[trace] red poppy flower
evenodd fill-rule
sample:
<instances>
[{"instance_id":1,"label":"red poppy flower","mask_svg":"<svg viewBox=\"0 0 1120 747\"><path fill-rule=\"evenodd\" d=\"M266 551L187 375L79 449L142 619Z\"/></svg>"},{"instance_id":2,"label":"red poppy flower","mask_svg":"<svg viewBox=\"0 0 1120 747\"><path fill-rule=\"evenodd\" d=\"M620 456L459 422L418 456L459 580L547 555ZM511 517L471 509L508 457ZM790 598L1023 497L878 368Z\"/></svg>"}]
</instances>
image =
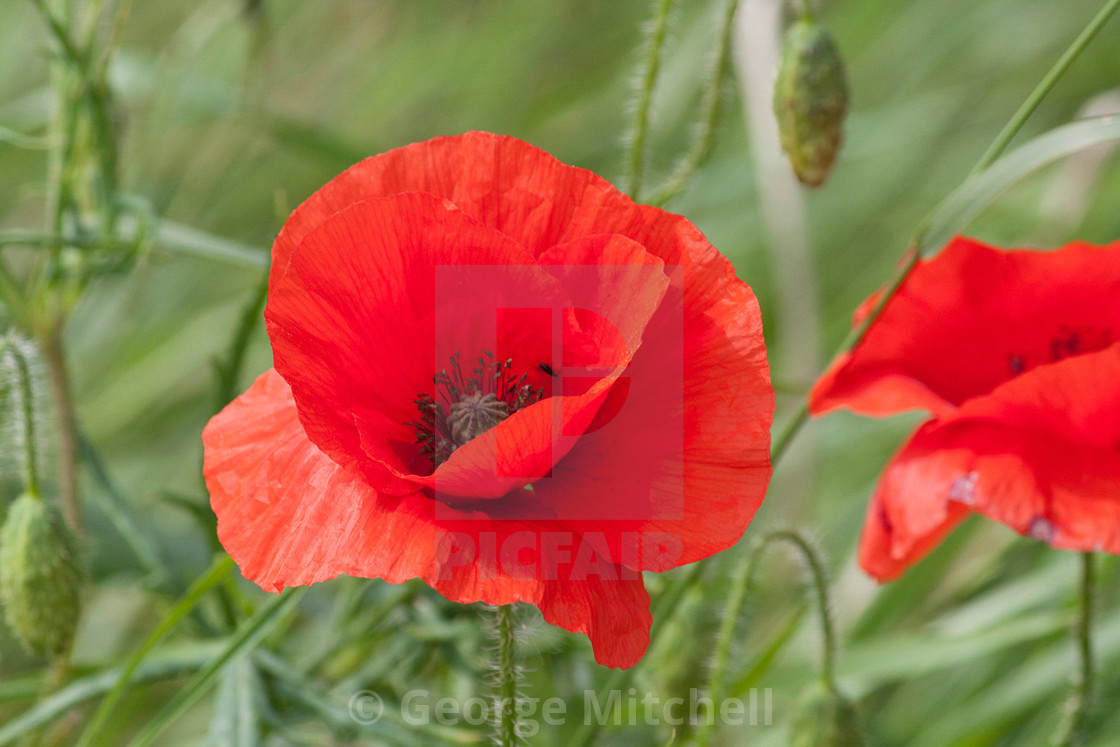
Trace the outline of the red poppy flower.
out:
<instances>
[{"instance_id":1,"label":"red poppy flower","mask_svg":"<svg viewBox=\"0 0 1120 747\"><path fill-rule=\"evenodd\" d=\"M1077 242L1055 252L1004 251L959 237L934 258L920 262L853 352L840 357L816 384L810 396L810 411L818 415L843 406L864 415L881 416L916 409L930 410L934 417L919 427L884 470L871 501L860 547L861 567L881 581L892 580L927 553L972 510L1061 549L1120 552L1120 242L1103 248ZM856 312L856 324L864 319L877 299L873 296Z\"/></svg>"},{"instance_id":2,"label":"red poppy flower","mask_svg":"<svg viewBox=\"0 0 1120 747\"><path fill-rule=\"evenodd\" d=\"M345 574L402 582L416 576L454 602L534 603L549 622L590 637L598 662L616 667L636 664L648 644L651 619L640 570L661 571L704 558L737 542L761 501L770 476L769 439L773 402L757 300L728 263L686 219L629 200L604 180L512 138L474 132L407 146L361 162L320 189L293 213L274 244L266 319L276 364L204 430L205 473L222 543L248 578L272 592Z\"/></svg>"}]
</instances>

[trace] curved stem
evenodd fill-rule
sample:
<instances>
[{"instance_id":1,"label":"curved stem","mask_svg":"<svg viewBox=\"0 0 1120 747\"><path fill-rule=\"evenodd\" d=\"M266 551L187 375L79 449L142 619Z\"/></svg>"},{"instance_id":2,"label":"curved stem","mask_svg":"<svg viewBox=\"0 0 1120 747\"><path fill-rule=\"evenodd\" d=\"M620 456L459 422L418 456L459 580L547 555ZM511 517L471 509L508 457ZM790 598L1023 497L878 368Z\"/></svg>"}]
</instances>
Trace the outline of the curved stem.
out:
<instances>
[{"instance_id":1,"label":"curved stem","mask_svg":"<svg viewBox=\"0 0 1120 747\"><path fill-rule=\"evenodd\" d=\"M722 114L723 90L730 73L730 62L734 19L739 5L739 0L727 0L721 19L719 46L715 56L713 68L709 76L702 106L703 112L697 126L695 137L689 151L680 161L673 172L648 200L649 205L660 206L678 194L686 187L695 170L706 161L714 146L715 134Z\"/></svg>"},{"instance_id":2,"label":"curved stem","mask_svg":"<svg viewBox=\"0 0 1120 747\"><path fill-rule=\"evenodd\" d=\"M826 575L820 555L811 542L796 530L774 530L762 536L750 552L744 555L733 577L731 591L719 630L707 695L717 707L723 697L724 678L731 647L746 598L747 589L752 585L754 572L763 553L773 544L783 542L790 544L797 550L810 573L812 585L815 591L822 635L822 651L821 674L824 683L830 690L834 688L835 633L831 618ZM697 742L700 747L707 747L712 729L712 722L704 721L697 736Z\"/></svg>"},{"instance_id":3,"label":"curved stem","mask_svg":"<svg viewBox=\"0 0 1120 747\"><path fill-rule=\"evenodd\" d=\"M35 435L35 414L34 391L31 376L31 369L23 350L21 350L18 341L9 337L2 342L0 354L10 356L15 374L16 395L19 399L18 410L22 421L20 430L22 464L24 488L27 493L36 497L41 496Z\"/></svg>"},{"instance_id":4,"label":"curved stem","mask_svg":"<svg viewBox=\"0 0 1120 747\"><path fill-rule=\"evenodd\" d=\"M501 747L512 747L518 743L517 716L517 688L519 675L515 659L516 641L513 617L513 605L509 604L495 607L495 634L497 641L496 694L495 711L496 743Z\"/></svg>"},{"instance_id":5,"label":"curved stem","mask_svg":"<svg viewBox=\"0 0 1120 747\"><path fill-rule=\"evenodd\" d=\"M636 200L642 185L646 142L652 98L659 69L673 0L658 0L650 32L647 55L642 75L631 129L626 192Z\"/></svg>"},{"instance_id":6,"label":"curved stem","mask_svg":"<svg viewBox=\"0 0 1120 747\"><path fill-rule=\"evenodd\" d=\"M823 681L829 688L833 688L834 680L836 641L835 643L835 631L831 616L831 605L828 594L827 574L821 555L812 542L797 530L774 530L764 536L748 560L749 566L747 582L748 587L752 584L754 570L757 566L756 560L772 543L785 542L796 548L810 573L813 589L815 590L822 637L822 649L821 672Z\"/></svg>"}]
</instances>

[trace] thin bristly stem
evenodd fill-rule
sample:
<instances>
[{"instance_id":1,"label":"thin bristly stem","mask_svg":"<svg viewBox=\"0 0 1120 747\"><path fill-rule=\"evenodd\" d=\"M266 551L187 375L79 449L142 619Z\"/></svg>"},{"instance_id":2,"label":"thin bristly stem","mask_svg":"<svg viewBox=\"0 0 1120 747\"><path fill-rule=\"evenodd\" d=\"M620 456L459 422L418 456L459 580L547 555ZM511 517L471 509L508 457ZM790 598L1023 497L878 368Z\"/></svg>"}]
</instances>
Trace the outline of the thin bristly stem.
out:
<instances>
[{"instance_id":1,"label":"thin bristly stem","mask_svg":"<svg viewBox=\"0 0 1120 747\"><path fill-rule=\"evenodd\" d=\"M788 543L796 549L810 573L810 582L815 592L822 638L821 678L828 689L834 689L835 635L831 614L825 566L812 542L797 531L784 529L770 532L762 536L749 553L744 555L733 576L731 593L722 620L712 665L707 695L717 706L723 698L724 678L732 644L745 601L748 588L752 585L754 573L763 554L771 545L782 542ZM699 747L707 747L712 729L712 722L705 721L696 737Z\"/></svg>"},{"instance_id":2,"label":"thin bristly stem","mask_svg":"<svg viewBox=\"0 0 1120 747\"><path fill-rule=\"evenodd\" d=\"M727 0L719 26L720 38L713 66L708 78L702 107L703 113L697 127L693 142L688 152L677 165L672 174L647 202L652 205L660 206L684 190L696 169L704 163L710 155L714 146L716 132L721 118L725 84L730 74L734 19L739 5L739 0Z\"/></svg>"},{"instance_id":3,"label":"thin bristly stem","mask_svg":"<svg viewBox=\"0 0 1120 747\"><path fill-rule=\"evenodd\" d=\"M647 53L640 81L635 109L629 138L628 171L625 190L633 199L637 200L642 184L647 136L652 99L659 70L673 0L658 0L647 45Z\"/></svg>"},{"instance_id":4,"label":"thin bristly stem","mask_svg":"<svg viewBox=\"0 0 1120 747\"><path fill-rule=\"evenodd\" d=\"M1086 730L1087 720L1093 704L1093 689L1095 674L1092 640L1092 626L1095 591L1095 555L1091 552L1081 553L1081 576L1079 590L1079 607L1075 633L1078 651L1079 667L1074 683L1074 689L1068 706L1069 710L1065 715L1052 742L1067 747L1085 744L1087 735Z\"/></svg>"},{"instance_id":5,"label":"thin bristly stem","mask_svg":"<svg viewBox=\"0 0 1120 747\"><path fill-rule=\"evenodd\" d=\"M757 558L773 543L784 542L791 545L797 550L810 574L810 582L815 592L822 639L821 675L825 685L832 689L834 685L834 677L836 652L835 633L831 615L831 603L829 599L827 574L821 554L811 541L801 533L795 530L784 529L770 532L761 540L755 551ZM748 573L747 586L751 585L753 574L758 562L751 561Z\"/></svg>"},{"instance_id":6,"label":"thin bristly stem","mask_svg":"<svg viewBox=\"0 0 1120 747\"><path fill-rule=\"evenodd\" d=\"M10 356L14 370L16 382L14 395L19 398L18 409L22 420L20 437L24 487L26 493L36 497L41 497L35 436L35 407L31 368L18 341L9 336L1 343L0 356Z\"/></svg>"},{"instance_id":7,"label":"thin bristly stem","mask_svg":"<svg viewBox=\"0 0 1120 747\"><path fill-rule=\"evenodd\" d=\"M495 700L494 704L495 724L495 743L501 747L512 747L518 744L517 712L517 691L519 674L516 661L516 634L513 616L513 605L508 604L494 607L495 627L494 631L497 647L497 659L495 673Z\"/></svg>"},{"instance_id":8,"label":"thin bristly stem","mask_svg":"<svg viewBox=\"0 0 1120 747\"><path fill-rule=\"evenodd\" d=\"M751 561L739 565L731 581L732 587L722 619L717 641L707 693L713 703L718 705L722 696L724 677L731 647L744 605L751 568ZM705 720L697 736L697 744L701 747L707 747L712 727ZM747 557L753 559L757 554L752 552Z\"/></svg>"},{"instance_id":9,"label":"thin bristly stem","mask_svg":"<svg viewBox=\"0 0 1120 747\"><path fill-rule=\"evenodd\" d=\"M772 463L779 461L786 450L792 442L794 436L808 418L808 410L802 406L787 423L772 441L771 450L771 459Z\"/></svg>"}]
</instances>

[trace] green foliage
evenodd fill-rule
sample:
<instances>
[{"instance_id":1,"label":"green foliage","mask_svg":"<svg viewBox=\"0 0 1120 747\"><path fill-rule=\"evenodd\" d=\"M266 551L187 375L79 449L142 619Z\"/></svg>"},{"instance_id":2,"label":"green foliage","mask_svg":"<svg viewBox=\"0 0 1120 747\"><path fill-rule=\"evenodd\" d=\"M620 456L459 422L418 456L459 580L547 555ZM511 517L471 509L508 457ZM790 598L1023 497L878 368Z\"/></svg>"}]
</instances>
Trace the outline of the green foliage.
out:
<instances>
[{"instance_id":1,"label":"green foliage","mask_svg":"<svg viewBox=\"0 0 1120 747\"><path fill-rule=\"evenodd\" d=\"M796 702L791 729L790 747L860 747L864 742L856 706L824 681L816 681L809 686Z\"/></svg>"}]
</instances>

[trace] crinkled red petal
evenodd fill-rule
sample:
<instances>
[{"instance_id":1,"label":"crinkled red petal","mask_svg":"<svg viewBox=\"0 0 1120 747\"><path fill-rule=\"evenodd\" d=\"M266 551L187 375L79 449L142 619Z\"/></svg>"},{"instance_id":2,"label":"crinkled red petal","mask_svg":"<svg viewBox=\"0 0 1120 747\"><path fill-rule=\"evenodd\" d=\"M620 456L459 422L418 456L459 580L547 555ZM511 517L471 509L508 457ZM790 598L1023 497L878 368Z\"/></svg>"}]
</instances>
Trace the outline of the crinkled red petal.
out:
<instances>
[{"instance_id":1,"label":"crinkled red petal","mask_svg":"<svg viewBox=\"0 0 1120 747\"><path fill-rule=\"evenodd\" d=\"M1106 349L1038 367L994 389L989 395L971 399L953 414L922 426L884 471L867 518L860 561L868 572L886 581L933 547L948 528L970 509L1061 549L1120 552L1120 497L1116 492L1120 475L1120 344Z\"/></svg>"},{"instance_id":2,"label":"crinkled red petal","mask_svg":"<svg viewBox=\"0 0 1120 747\"><path fill-rule=\"evenodd\" d=\"M935 258L920 261L854 352L839 357L811 391L810 411L818 415L843 406L861 414L878 416L922 408L939 416L1035 367L1102 348L1120 339L1120 242L1103 247L1077 242L1056 251L1002 250L958 236ZM857 311L855 322L861 321L873 306L874 296Z\"/></svg>"},{"instance_id":3,"label":"crinkled red petal","mask_svg":"<svg viewBox=\"0 0 1120 747\"><path fill-rule=\"evenodd\" d=\"M649 598L639 577L603 562L594 573L573 573L570 551L561 563L550 564L544 559L557 536L580 547L579 535L561 523L490 519L487 515L446 508L437 519L434 501L419 493L401 496L378 494L354 471L336 463L316 447L303 432L290 388L275 371L269 371L209 423L203 434L206 458L204 471L218 523L219 539L247 577L269 591L326 580L341 574L382 578L395 584L417 576L452 601L500 604L522 601L537 605L548 622L589 636L598 662L613 667L630 667L639 660L649 643Z\"/></svg>"}]
</instances>

